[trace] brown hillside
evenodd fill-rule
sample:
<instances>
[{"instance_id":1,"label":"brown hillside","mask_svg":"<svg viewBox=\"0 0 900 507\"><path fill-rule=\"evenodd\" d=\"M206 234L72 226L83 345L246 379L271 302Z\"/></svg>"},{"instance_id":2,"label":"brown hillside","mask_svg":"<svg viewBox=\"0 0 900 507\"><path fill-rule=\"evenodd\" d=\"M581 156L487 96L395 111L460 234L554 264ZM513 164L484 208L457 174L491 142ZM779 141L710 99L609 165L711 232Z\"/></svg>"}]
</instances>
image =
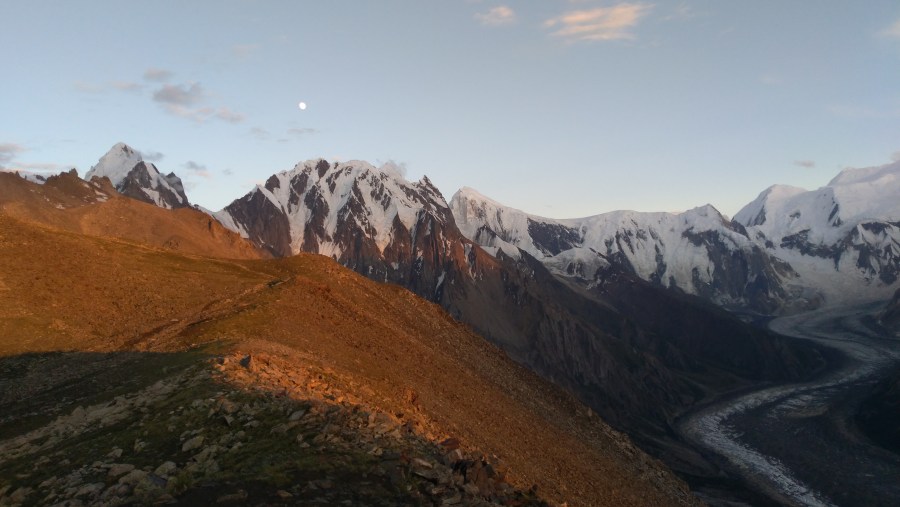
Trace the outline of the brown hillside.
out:
<instances>
[{"instance_id":1,"label":"brown hillside","mask_svg":"<svg viewBox=\"0 0 900 507\"><path fill-rule=\"evenodd\" d=\"M0 173L0 210L10 216L52 227L99 237L115 238L186 254L220 258L251 259L269 257L235 234L226 229L206 214L191 208L169 210L119 195L106 179L84 182L74 171L50 177L45 184L39 185L25 180L12 173Z\"/></svg>"},{"instance_id":2,"label":"brown hillside","mask_svg":"<svg viewBox=\"0 0 900 507\"><path fill-rule=\"evenodd\" d=\"M256 437L244 449L259 449L240 462L271 452L259 442L273 442L284 457L279 463L306 463L303 447L289 452L301 435L278 444L284 424L270 428L251 413L291 413L289 399L298 402L317 396L325 404L311 424L323 423L322 445L333 441L326 416L343 424L340 434L365 431L365 417L356 414L386 414L384 425L434 446L449 437L458 439L469 456L485 455L492 467L523 492L536 484L539 497L571 505L675 505L695 502L682 483L580 404L511 360L448 316L438 307L396 287L374 283L319 255L302 255L285 260L206 260L28 223L0 212L0 374L5 392L0 392L0 497L6 492L20 499L38 487L25 481L34 474L43 484L56 484L29 465L34 457L56 450L75 466L80 456L86 478L98 467L93 449L97 441L124 440L138 465L147 442L164 447L168 433L162 428L156 441L153 413L170 414L168 431L183 435L170 460L179 468L195 473L217 446L203 448L204 457L179 458L198 430L208 435L224 427L209 418L222 409L222 397L240 400L242 391L264 393L239 414L247 432ZM73 374L83 365L117 361L123 374L119 378L112 367L84 367L83 383L96 391L96 378L115 377L104 381L101 393L146 377L145 391L128 391L122 402L91 404L76 397L56 400L54 393L74 384ZM172 377L186 361L181 351L201 349L225 355L214 378L221 377L225 387L210 385L203 366ZM185 482L164 482L186 504L205 498L203 486L171 486ZM45 404L33 408L34 399L60 404L45 413L71 415L51 423L32 420ZM144 351L126 359L88 359L84 351ZM478 476L458 487L472 498L488 498ZM135 434L117 422L129 417L127 401L144 408L130 428L146 428ZM223 458L205 472L208 482L234 472ZM94 438L76 428L113 422ZM417 471L410 479L409 489L438 472ZM103 467L95 495L114 480ZM277 466L268 460L255 470L269 478ZM27 352L67 351L68 355L38 356L37 361ZM262 486L241 482L244 499ZM89 442L62 455L66 442ZM28 413L27 425L16 419L17 410ZM137 495L140 484L118 488ZM190 431L175 430L177 424L194 424ZM420 463L398 453L400 463ZM60 442L47 435L73 434ZM58 365L41 372L42 361ZM179 401L179 392L197 398ZM285 494L311 494L309 488ZM443 470L438 464L426 463L433 470ZM226 433L219 442L238 437Z\"/></svg>"}]
</instances>

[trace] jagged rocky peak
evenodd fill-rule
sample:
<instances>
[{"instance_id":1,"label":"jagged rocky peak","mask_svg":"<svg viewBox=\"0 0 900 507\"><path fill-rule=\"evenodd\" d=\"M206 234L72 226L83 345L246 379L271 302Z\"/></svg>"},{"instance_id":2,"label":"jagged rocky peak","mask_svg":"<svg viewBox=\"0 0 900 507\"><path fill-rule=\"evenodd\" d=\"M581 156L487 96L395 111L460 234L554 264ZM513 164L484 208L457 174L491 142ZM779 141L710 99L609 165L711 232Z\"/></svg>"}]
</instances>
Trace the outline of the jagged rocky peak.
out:
<instances>
[{"instance_id":1,"label":"jagged rocky peak","mask_svg":"<svg viewBox=\"0 0 900 507\"><path fill-rule=\"evenodd\" d=\"M162 207L171 209L190 206L181 179L173 173L166 175L161 174L154 164L144 161L140 152L121 142L114 145L85 175L85 179L89 181L94 178L108 178L118 192L129 197Z\"/></svg>"},{"instance_id":2,"label":"jagged rocky peak","mask_svg":"<svg viewBox=\"0 0 900 507\"><path fill-rule=\"evenodd\" d=\"M298 163L293 169L274 174L267 181L214 215L224 225L278 256L290 255L301 251L314 252L338 258L350 250L358 251L363 243L374 255L380 254L402 237L408 238L414 234L425 215L444 225L453 222L448 205L436 187L425 177L416 182L408 182L392 162L376 167L364 161L329 162L321 158Z\"/></svg>"}]
</instances>

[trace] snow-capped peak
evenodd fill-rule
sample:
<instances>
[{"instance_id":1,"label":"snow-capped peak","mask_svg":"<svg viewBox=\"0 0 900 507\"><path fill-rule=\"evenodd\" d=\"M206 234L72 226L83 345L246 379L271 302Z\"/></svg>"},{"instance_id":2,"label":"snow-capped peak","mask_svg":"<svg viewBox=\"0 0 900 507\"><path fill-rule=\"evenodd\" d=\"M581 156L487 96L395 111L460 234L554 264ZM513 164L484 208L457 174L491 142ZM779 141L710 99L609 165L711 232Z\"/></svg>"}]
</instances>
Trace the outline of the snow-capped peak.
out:
<instances>
[{"instance_id":1,"label":"snow-capped peak","mask_svg":"<svg viewBox=\"0 0 900 507\"><path fill-rule=\"evenodd\" d=\"M94 177L108 177L114 186L118 185L139 162L143 161L141 154L126 144L119 142L112 147L106 154L101 157L97 164L90 169L85 175L85 179L89 180Z\"/></svg>"},{"instance_id":2,"label":"snow-capped peak","mask_svg":"<svg viewBox=\"0 0 900 507\"><path fill-rule=\"evenodd\" d=\"M423 214L430 214L444 223L450 214L447 204L439 192L426 177L412 184L404 178L400 168L390 162L378 168L367 162L354 160L330 163L323 159L313 159L296 164L292 169L274 174L262 186L258 186L249 195L213 215L227 227L249 237L254 224L242 222L241 210L246 206L257 207L265 206L285 219L286 235L279 236L278 252L289 250L293 253L312 248L308 245L315 240L319 253L338 256L345 246L336 239L348 223L371 239L376 249L382 252L394 239L398 223L407 231L413 231ZM285 236L289 238L288 244L284 244ZM270 204L259 203L260 198Z\"/></svg>"},{"instance_id":3,"label":"snow-capped peak","mask_svg":"<svg viewBox=\"0 0 900 507\"><path fill-rule=\"evenodd\" d=\"M736 221L747 227L754 227L774 241L779 241L784 237L804 232L810 241L817 244L830 245L842 240L848 231L861 221L872 220L896 220L900 218L900 161L887 165L869 168L844 170L831 180L828 185L812 191L781 185L773 186L763 192L735 216Z\"/></svg>"},{"instance_id":4,"label":"snow-capped peak","mask_svg":"<svg viewBox=\"0 0 900 507\"><path fill-rule=\"evenodd\" d=\"M878 184L891 183L895 182L900 174L900 160L887 165L865 168L848 168L843 170L828 183L828 186L833 186L859 184Z\"/></svg>"},{"instance_id":5,"label":"snow-capped peak","mask_svg":"<svg viewBox=\"0 0 900 507\"><path fill-rule=\"evenodd\" d=\"M85 174L85 179L89 181L95 177L101 178L106 177L121 194L166 208L174 208L188 206L189 202L184 192L182 181L173 173L164 176L152 163L143 161L141 153L124 143L118 142Z\"/></svg>"},{"instance_id":6,"label":"snow-capped peak","mask_svg":"<svg viewBox=\"0 0 900 507\"><path fill-rule=\"evenodd\" d=\"M767 219L767 215L766 204L770 199L776 201L787 199L795 195L806 192L803 188L784 185L772 185L759 194L756 199L744 207L735 215L734 220L743 225L749 227L763 224Z\"/></svg>"}]
</instances>

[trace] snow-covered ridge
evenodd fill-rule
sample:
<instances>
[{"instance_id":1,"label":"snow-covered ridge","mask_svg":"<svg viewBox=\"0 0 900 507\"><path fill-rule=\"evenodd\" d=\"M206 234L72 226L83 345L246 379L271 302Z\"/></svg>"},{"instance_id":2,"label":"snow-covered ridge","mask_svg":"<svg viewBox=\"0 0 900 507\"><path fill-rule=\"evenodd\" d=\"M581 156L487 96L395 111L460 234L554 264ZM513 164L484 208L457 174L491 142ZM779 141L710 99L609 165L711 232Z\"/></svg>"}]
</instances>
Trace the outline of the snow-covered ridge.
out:
<instances>
[{"instance_id":1,"label":"snow-covered ridge","mask_svg":"<svg viewBox=\"0 0 900 507\"><path fill-rule=\"evenodd\" d=\"M451 198L451 209L462 233L490 251L524 251L539 259L557 274L589 280L608 263L618 264L649 281L706 297L722 304L740 304L749 300L789 304L798 301L810 307L825 303L843 303L889 297L900 281L900 161L880 167L842 170L827 186L811 191L784 185L770 186L730 221L709 204L680 214L618 211L577 219L549 219L504 206L470 188L463 188Z\"/></svg>"},{"instance_id":2,"label":"snow-covered ridge","mask_svg":"<svg viewBox=\"0 0 900 507\"><path fill-rule=\"evenodd\" d=\"M0 167L0 172L7 172L15 174L21 178L36 184L43 185L47 180L50 176L45 175L32 172L15 169L8 170Z\"/></svg>"},{"instance_id":3,"label":"snow-covered ridge","mask_svg":"<svg viewBox=\"0 0 900 507\"><path fill-rule=\"evenodd\" d=\"M491 252L501 249L506 252L520 249L540 260L554 272L562 276L574 277L590 284L597 278L600 271L615 264L651 282L706 297L721 304L740 305L751 299L759 299L758 305L767 311L786 295L781 285L793 278L790 270L779 267L749 238L741 227L735 226L709 204L682 213L617 211L576 219L549 219L504 206L470 188L463 188L451 198L451 209L462 233ZM761 276L766 282L757 281Z\"/></svg>"},{"instance_id":4,"label":"snow-covered ridge","mask_svg":"<svg viewBox=\"0 0 900 507\"><path fill-rule=\"evenodd\" d=\"M776 244L786 237L808 230L807 239L811 244L832 245L844 239L849 231L862 221L896 221L900 219L900 161L883 166L859 169L847 169L838 174L828 185L813 191L807 191L794 187L773 186L769 188L735 215L735 221L764 235Z\"/></svg>"},{"instance_id":5,"label":"snow-covered ridge","mask_svg":"<svg viewBox=\"0 0 900 507\"><path fill-rule=\"evenodd\" d=\"M373 239L380 252L393 240L396 220L408 231L413 231L421 212L434 212L439 216L447 212L448 205L439 192L426 177L415 183L408 182L390 163L378 168L364 161L328 162L323 159L313 159L296 164L294 168L274 174L262 185L258 185L243 199L249 202L257 195L261 196L286 217L290 236L290 249L294 254L302 251L310 229L318 238L320 253L339 256L341 248L335 241L346 221L354 221L355 227ZM247 237L248 227L235 217L236 210L233 203L214 215L223 225Z\"/></svg>"},{"instance_id":6,"label":"snow-covered ridge","mask_svg":"<svg viewBox=\"0 0 900 507\"><path fill-rule=\"evenodd\" d=\"M183 207L189 205L181 179L173 173L166 175L161 174L154 164L143 161L140 152L121 142L114 145L85 175L85 179L89 181L94 177L105 177L109 179L115 188L125 195L152 203L160 207L167 208Z\"/></svg>"},{"instance_id":7,"label":"snow-covered ridge","mask_svg":"<svg viewBox=\"0 0 900 507\"><path fill-rule=\"evenodd\" d=\"M493 254L499 248L509 255L518 255L518 248L539 259L545 258L545 252L535 244L528 232L528 222L530 218L536 218L544 223L558 224L558 221L533 216L514 208L507 207L481 194L476 190L469 187L463 187L452 196L450 206L457 225L463 235L484 247Z\"/></svg>"},{"instance_id":8,"label":"snow-covered ridge","mask_svg":"<svg viewBox=\"0 0 900 507\"><path fill-rule=\"evenodd\" d=\"M735 221L745 226L750 237L762 244L775 255L791 264L807 285L818 287L832 301L875 299L889 297L896 287L900 272L900 161L882 166L843 170L824 187L810 191L793 187L773 186L763 192L735 216Z\"/></svg>"}]
</instances>

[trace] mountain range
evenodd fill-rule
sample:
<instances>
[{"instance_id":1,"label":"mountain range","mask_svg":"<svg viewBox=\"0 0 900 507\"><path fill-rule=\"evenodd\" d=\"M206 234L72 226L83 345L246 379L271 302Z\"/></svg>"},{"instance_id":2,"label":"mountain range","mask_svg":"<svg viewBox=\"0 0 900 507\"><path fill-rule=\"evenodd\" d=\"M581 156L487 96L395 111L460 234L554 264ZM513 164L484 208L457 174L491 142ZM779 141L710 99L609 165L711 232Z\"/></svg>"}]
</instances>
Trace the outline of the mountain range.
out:
<instances>
[{"instance_id":1,"label":"mountain range","mask_svg":"<svg viewBox=\"0 0 900 507\"><path fill-rule=\"evenodd\" d=\"M812 191L781 185L771 186L729 220L709 204L681 213L619 211L577 219L548 219L507 207L465 186L454 194L448 203L427 177L411 183L389 165L380 168L358 161L330 163L321 159L299 163L292 170L279 172L218 212L211 213L220 223L276 256L288 256L303 251L327 255L346 265L365 264L371 278L419 284L410 261L411 252L425 252L415 240L433 236L447 248L464 238L495 257L498 251L517 259L523 252L541 261L552 273L589 287L606 268L614 265L650 283L700 297L725 308L771 315L830 305L890 298L900 275L900 202L894 198L900 191L900 162L866 169L845 169L823 188ZM163 176L154 165L143 161L139 152L119 142L84 177L106 176L120 193L169 209L190 205L180 179L173 173ZM436 295L441 291L436 279L428 281ZM452 237L457 229L463 238Z\"/></svg>"},{"instance_id":2,"label":"mountain range","mask_svg":"<svg viewBox=\"0 0 900 507\"><path fill-rule=\"evenodd\" d=\"M277 173L221 210L210 214L207 234L222 227L247 240L263 256L288 257L305 252L323 255L375 281L398 284L435 303L503 350L504 354L564 388L677 471L708 484L721 475L717 466L679 441L673 430L674 421L687 409L724 393L766 381L795 380L812 376L825 362L820 351L745 323L762 317L866 300L888 300L897 288L900 210L895 202L900 163L869 169L845 170L824 188L812 192L778 186L769 188L730 220L708 204L683 213L614 212L580 219L548 219L503 206L471 189L463 187L448 202L427 177L411 183L390 166L378 168L361 161L331 162L320 159L300 163L290 170ZM118 192L161 208L189 207L179 178L163 175L134 149L120 143L113 147L85 177L105 176Z\"/></svg>"}]
</instances>

